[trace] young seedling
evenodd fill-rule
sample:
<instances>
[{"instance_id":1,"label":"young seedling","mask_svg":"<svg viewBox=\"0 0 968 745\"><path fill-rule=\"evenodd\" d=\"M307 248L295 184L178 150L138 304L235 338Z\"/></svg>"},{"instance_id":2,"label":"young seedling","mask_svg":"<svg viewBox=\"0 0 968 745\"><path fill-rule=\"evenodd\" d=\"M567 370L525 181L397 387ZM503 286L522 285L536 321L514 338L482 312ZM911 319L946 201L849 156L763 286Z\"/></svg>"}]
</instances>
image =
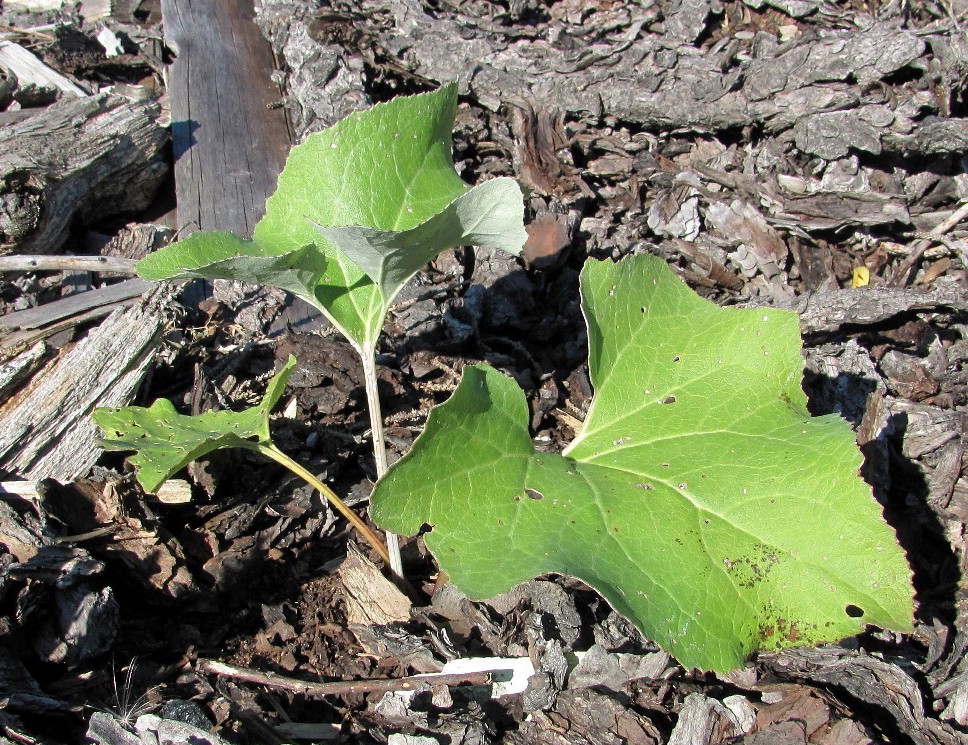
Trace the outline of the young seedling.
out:
<instances>
[{"instance_id":1,"label":"young seedling","mask_svg":"<svg viewBox=\"0 0 968 745\"><path fill-rule=\"evenodd\" d=\"M384 561L389 562L387 550L373 530L330 489L308 470L294 461L274 444L269 431L269 414L280 398L297 361L291 355L284 366L272 377L260 404L240 412L227 411L205 412L196 416L181 415L168 399L159 399L149 408L130 406L118 408L98 408L91 416L103 433L102 445L105 449L119 451L136 451L128 460L136 467L136 478L146 492L153 493L168 479L191 462L213 451L228 448L243 448L257 452L287 468L323 495L337 511L353 525Z\"/></svg>"},{"instance_id":2,"label":"young seedling","mask_svg":"<svg viewBox=\"0 0 968 745\"><path fill-rule=\"evenodd\" d=\"M474 599L489 598L539 574L555 572L578 577L597 589L620 612L686 666L725 671L740 665L751 652L830 641L857 633L867 624L910 632L914 605L910 569L870 490L857 473L862 461L848 423L836 415L810 417L801 386L802 362L796 314L777 310L720 308L694 294L656 257L641 255L617 263L589 261L581 274L581 293L589 340L589 371L595 394L581 431L562 455L536 451L528 433L529 412L523 393L511 379L486 366L470 366L450 400L435 409L413 447L378 484L371 498L370 516L385 529L409 535L430 524L424 540L452 581Z\"/></svg>"},{"instance_id":3,"label":"young seedling","mask_svg":"<svg viewBox=\"0 0 968 745\"><path fill-rule=\"evenodd\" d=\"M279 178L277 191L267 200L265 217L256 225L251 241L223 232L198 233L146 257L136 266L140 277L153 280L194 277L232 279L283 288L319 309L352 344L362 361L378 478L386 472L387 463L375 357L376 345L389 308L400 289L423 266L446 248L464 245L491 247L518 254L525 241L522 190L512 178L497 178L471 188L455 172L451 154L451 135L458 98L455 83L431 93L396 99L350 116L293 149ZM388 535L391 570L400 577L402 570L396 538Z\"/></svg>"}]
</instances>

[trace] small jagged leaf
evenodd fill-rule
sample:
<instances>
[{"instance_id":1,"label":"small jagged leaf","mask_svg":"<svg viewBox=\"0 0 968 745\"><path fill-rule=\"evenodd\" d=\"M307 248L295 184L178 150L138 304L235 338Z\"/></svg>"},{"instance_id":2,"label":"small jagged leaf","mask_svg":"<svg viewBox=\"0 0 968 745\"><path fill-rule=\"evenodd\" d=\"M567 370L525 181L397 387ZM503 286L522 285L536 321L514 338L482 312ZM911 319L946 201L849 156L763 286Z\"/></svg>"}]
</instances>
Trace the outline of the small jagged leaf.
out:
<instances>
[{"instance_id":1,"label":"small jagged leaf","mask_svg":"<svg viewBox=\"0 0 968 745\"><path fill-rule=\"evenodd\" d=\"M485 599L539 574L554 572L578 577L594 587L647 635L687 666L726 671L741 664L750 652L836 640L859 632L866 623L903 631L911 629L913 606L910 571L895 538L858 471L862 460L848 423L836 416L810 417L801 387L802 363L796 314L768 309L720 308L691 292L659 258L642 255L614 263L589 261L581 274L581 291L589 338L589 371L595 394L581 431L563 454L536 452L528 433L529 411L522 390L510 379L488 367L468 367L453 397L434 411L410 452L379 482L371 498L371 517L386 530L411 535L427 523L426 544L455 584L473 598Z\"/></svg>"},{"instance_id":2,"label":"small jagged leaf","mask_svg":"<svg viewBox=\"0 0 968 745\"><path fill-rule=\"evenodd\" d=\"M107 450L137 452L128 459L137 468L137 479L146 492L153 493L168 479L191 462L215 450L233 447L250 447L255 443L270 442L269 414L282 395L286 384L296 363L295 357L290 356L285 364L272 378L260 403L242 411L208 411L194 417L180 414L168 399L158 399L149 408L134 406L95 409L91 417L103 432L101 445Z\"/></svg>"}]
</instances>

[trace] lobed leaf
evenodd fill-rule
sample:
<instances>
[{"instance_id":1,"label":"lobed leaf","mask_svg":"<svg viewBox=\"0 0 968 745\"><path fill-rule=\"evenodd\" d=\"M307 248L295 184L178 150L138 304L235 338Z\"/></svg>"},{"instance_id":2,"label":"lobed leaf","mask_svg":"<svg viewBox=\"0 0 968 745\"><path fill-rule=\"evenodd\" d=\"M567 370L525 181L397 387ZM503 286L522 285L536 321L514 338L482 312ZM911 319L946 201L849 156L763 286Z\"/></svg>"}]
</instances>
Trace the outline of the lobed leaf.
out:
<instances>
[{"instance_id":1,"label":"lobed leaf","mask_svg":"<svg viewBox=\"0 0 968 745\"><path fill-rule=\"evenodd\" d=\"M454 582L473 598L488 598L538 574L554 572L578 577L597 589L619 611L686 666L724 671L740 665L751 652L829 641L857 633L867 624L909 631L913 612L910 571L894 536L858 471L862 460L849 425L837 416L810 417L801 387L802 363L796 315L776 310L720 308L692 293L659 258L641 255L617 263L588 261L580 279L589 339L589 372L596 392L581 432L562 455L535 451L528 432L529 411L523 394L513 381L488 367L469 367L451 399L434 410L411 451L379 482L371 500L371 517L386 530L409 535L430 524L425 543Z\"/></svg>"},{"instance_id":2,"label":"lobed leaf","mask_svg":"<svg viewBox=\"0 0 968 745\"><path fill-rule=\"evenodd\" d=\"M168 479L191 462L215 450L232 447L251 447L256 443L270 443L269 414L282 395L286 384L296 363L295 357L290 356L285 364L272 378L260 403L241 412L225 411L208 411L194 417L180 414L168 399L158 399L149 408L133 406L95 409L91 417L104 433L101 445L108 450L136 452L128 459L137 468L137 479L147 493L153 493Z\"/></svg>"}]
</instances>

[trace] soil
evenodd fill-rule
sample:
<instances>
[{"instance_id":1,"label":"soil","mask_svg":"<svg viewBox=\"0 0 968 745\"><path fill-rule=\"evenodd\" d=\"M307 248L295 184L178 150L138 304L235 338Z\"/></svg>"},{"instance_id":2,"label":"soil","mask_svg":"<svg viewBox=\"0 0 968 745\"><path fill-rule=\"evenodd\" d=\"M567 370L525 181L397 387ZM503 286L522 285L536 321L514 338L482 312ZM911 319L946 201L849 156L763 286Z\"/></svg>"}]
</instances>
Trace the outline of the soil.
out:
<instances>
[{"instance_id":1,"label":"soil","mask_svg":"<svg viewBox=\"0 0 968 745\"><path fill-rule=\"evenodd\" d=\"M465 181L512 175L528 188L529 240L521 259L469 247L440 255L398 298L379 344L380 384L392 461L409 450L433 406L446 400L467 364L485 361L513 377L527 392L535 441L557 453L575 436L592 397L577 280L584 261L648 252L664 257L695 291L721 305L788 307L801 313L807 393L812 414L836 413L851 421L866 459L863 471L910 561L918 597L914 632L904 635L877 629L828 645L760 655L727 676L682 668L581 582L565 576L543 576L488 602L470 602L440 574L419 537L404 543L404 562L416 603L403 613L394 586L369 572L378 559L308 486L251 452L222 451L187 468L189 497L160 501L141 492L124 457L105 453L95 467L64 483L36 478L0 504L0 743L281 742L811 744L911 743L953 745L968 738L968 569L965 435L968 418L968 242L968 7L963 3L826 3L809 0L667 0L622 3L570 0L329 2L265 0L256 18L279 58L285 105L297 139L368 103L428 90L461 74L454 160ZM349 343L276 292L220 282L209 299L179 307L166 326L163 344L133 403L170 398L183 413L254 405L273 371L292 353L300 363L272 422L275 442L363 513L375 478L361 368ZM129 32L126 54L108 60L98 53L96 26L68 13L57 18L69 30L39 40L24 30L46 19L6 9L0 19L35 44L48 64L82 81L155 81L158 61L146 40L159 37L157 8L138 4L106 24ZM204 669L205 659L312 683L396 679L439 671L449 659L523 658L535 666L525 690L497 696L493 685L416 685L417 690L326 693L252 683ZM4 274L0 300L7 314L68 295L78 274ZM90 254L149 219L76 220L62 252ZM98 324L88 322L49 340L54 350L67 350ZM169 182L153 209L163 213ZM24 474L7 468L6 486Z\"/></svg>"}]
</instances>

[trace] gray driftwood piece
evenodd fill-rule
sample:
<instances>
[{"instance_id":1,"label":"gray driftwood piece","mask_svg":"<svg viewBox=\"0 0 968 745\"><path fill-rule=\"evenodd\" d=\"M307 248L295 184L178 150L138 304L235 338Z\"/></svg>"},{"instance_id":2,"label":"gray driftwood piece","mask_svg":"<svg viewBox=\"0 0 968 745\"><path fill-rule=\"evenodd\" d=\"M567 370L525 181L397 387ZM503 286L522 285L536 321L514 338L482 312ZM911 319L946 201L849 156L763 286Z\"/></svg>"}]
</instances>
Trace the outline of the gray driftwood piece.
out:
<instances>
[{"instance_id":1,"label":"gray driftwood piece","mask_svg":"<svg viewBox=\"0 0 968 745\"><path fill-rule=\"evenodd\" d=\"M136 306L116 311L65 355L34 376L28 386L0 406L0 467L25 479L52 478L68 482L86 472L99 458L98 430L88 416L95 406L122 406L132 398L155 355L173 291L169 284L161 284Z\"/></svg>"},{"instance_id":2,"label":"gray driftwood piece","mask_svg":"<svg viewBox=\"0 0 968 745\"><path fill-rule=\"evenodd\" d=\"M159 122L160 108L155 102L139 102L108 94L99 95L57 103L23 121L0 129L0 253L56 253L65 241L71 222L78 218L87 222L120 213L146 209L168 169L163 152L169 133Z\"/></svg>"}]
</instances>

